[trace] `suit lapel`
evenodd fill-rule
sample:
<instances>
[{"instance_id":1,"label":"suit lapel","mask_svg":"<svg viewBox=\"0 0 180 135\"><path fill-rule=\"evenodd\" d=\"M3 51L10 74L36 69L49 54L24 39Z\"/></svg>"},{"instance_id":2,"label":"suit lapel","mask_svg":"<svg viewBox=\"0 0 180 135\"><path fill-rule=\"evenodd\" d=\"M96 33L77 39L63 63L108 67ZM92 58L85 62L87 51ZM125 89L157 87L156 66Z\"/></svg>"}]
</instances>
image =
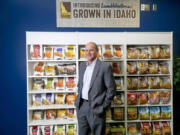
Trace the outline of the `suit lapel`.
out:
<instances>
[{"instance_id":1,"label":"suit lapel","mask_svg":"<svg viewBox=\"0 0 180 135\"><path fill-rule=\"evenodd\" d=\"M90 90L96 78L96 76L99 70L100 65L100 61L101 60L97 59L96 64L94 68L94 70L92 76L90 86Z\"/></svg>"},{"instance_id":2,"label":"suit lapel","mask_svg":"<svg viewBox=\"0 0 180 135\"><path fill-rule=\"evenodd\" d=\"M82 78L81 81L81 82L83 86L84 73L86 69L87 65L86 66L86 62L84 62L82 68L82 70L81 68L79 72L81 72L81 74L80 78Z\"/></svg>"}]
</instances>

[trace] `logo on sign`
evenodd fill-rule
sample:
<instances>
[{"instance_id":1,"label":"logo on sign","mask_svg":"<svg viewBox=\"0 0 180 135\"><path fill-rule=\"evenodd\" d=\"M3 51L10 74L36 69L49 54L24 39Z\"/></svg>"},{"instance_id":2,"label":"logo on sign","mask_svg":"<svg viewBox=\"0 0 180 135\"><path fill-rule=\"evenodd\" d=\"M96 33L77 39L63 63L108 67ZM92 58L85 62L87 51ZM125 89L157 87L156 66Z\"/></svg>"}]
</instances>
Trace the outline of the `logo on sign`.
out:
<instances>
[{"instance_id":1,"label":"logo on sign","mask_svg":"<svg viewBox=\"0 0 180 135\"><path fill-rule=\"evenodd\" d=\"M61 18L71 18L71 2L61 2L60 5L61 11L60 9L61 13Z\"/></svg>"}]
</instances>

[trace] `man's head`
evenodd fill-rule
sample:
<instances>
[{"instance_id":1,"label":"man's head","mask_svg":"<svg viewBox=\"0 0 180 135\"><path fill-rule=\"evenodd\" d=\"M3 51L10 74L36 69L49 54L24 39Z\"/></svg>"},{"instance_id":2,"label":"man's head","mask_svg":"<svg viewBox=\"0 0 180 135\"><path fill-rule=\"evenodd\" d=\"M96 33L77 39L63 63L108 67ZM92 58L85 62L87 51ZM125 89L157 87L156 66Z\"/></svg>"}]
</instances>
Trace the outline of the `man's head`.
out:
<instances>
[{"instance_id":1,"label":"man's head","mask_svg":"<svg viewBox=\"0 0 180 135\"><path fill-rule=\"evenodd\" d=\"M96 43L92 42L88 42L85 47L85 55L88 61L88 62L92 62L93 60L97 58L98 49L98 45L97 47Z\"/></svg>"}]
</instances>

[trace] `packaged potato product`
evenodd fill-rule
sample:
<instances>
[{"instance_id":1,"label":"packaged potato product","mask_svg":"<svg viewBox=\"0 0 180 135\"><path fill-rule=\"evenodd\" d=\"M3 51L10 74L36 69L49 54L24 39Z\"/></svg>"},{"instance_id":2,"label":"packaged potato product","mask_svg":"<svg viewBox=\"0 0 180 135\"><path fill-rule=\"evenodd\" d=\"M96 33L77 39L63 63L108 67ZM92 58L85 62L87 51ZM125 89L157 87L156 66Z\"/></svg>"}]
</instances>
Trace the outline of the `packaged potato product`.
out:
<instances>
[{"instance_id":1,"label":"packaged potato product","mask_svg":"<svg viewBox=\"0 0 180 135\"><path fill-rule=\"evenodd\" d=\"M113 49L114 53L113 56L114 54L114 58L122 58L123 53L122 49L120 45L113 45Z\"/></svg>"},{"instance_id":2,"label":"packaged potato product","mask_svg":"<svg viewBox=\"0 0 180 135\"><path fill-rule=\"evenodd\" d=\"M139 93L139 101L141 105L146 104L148 104L148 94L145 92L141 92L143 93Z\"/></svg>"},{"instance_id":3,"label":"packaged potato product","mask_svg":"<svg viewBox=\"0 0 180 135\"><path fill-rule=\"evenodd\" d=\"M59 94L55 94L55 104L65 104L65 97L66 95L62 93L57 93Z\"/></svg>"},{"instance_id":4,"label":"packaged potato product","mask_svg":"<svg viewBox=\"0 0 180 135\"><path fill-rule=\"evenodd\" d=\"M57 119L66 119L67 117L67 110L65 109L60 109L58 110L57 111Z\"/></svg>"},{"instance_id":5,"label":"packaged potato product","mask_svg":"<svg viewBox=\"0 0 180 135\"><path fill-rule=\"evenodd\" d=\"M85 47L80 47L80 59L85 59L86 58L85 53Z\"/></svg>"},{"instance_id":6,"label":"packaged potato product","mask_svg":"<svg viewBox=\"0 0 180 135\"><path fill-rule=\"evenodd\" d=\"M66 119L67 117L67 110L65 109L61 109L57 110L57 118L60 119Z\"/></svg>"},{"instance_id":7,"label":"packaged potato product","mask_svg":"<svg viewBox=\"0 0 180 135\"><path fill-rule=\"evenodd\" d=\"M170 73L169 68L169 63L167 62L159 62L159 69L161 74L169 74Z\"/></svg>"},{"instance_id":8,"label":"packaged potato product","mask_svg":"<svg viewBox=\"0 0 180 135\"><path fill-rule=\"evenodd\" d=\"M135 62L127 62L127 72L130 74L136 74L137 72L137 63Z\"/></svg>"},{"instance_id":9,"label":"packaged potato product","mask_svg":"<svg viewBox=\"0 0 180 135\"><path fill-rule=\"evenodd\" d=\"M106 130L105 128L106 132L105 130L105 135L110 135L111 130L110 132L111 128L111 127L109 123L106 123Z\"/></svg>"},{"instance_id":10,"label":"packaged potato product","mask_svg":"<svg viewBox=\"0 0 180 135\"><path fill-rule=\"evenodd\" d=\"M124 126L125 125L113 123L111 125L111 131L110 129L111 134L109 135L125 135L126 130Z\"/></svg>"},{"instance_id":11,"label":"packaged potato product","mask_svg":"<svg viewBox=\"0 0 180 135\"><path fill-rule=\"evenodd\" d=\"M159 70L158 66L158 62L153 61L149 61L148 65L149 67L149 74L158 74L158 68Z\"/></svg>"},{"instance_id":12,"label":"packaged potato product","mask_svg":"<svg viewBox=\"0 0 180 135\"><path fill-rule=\"evenodd\" d=\"M44 74L44 63L42 62L37 62L39 63L35 63L34 66L34 76L43 76Z\"/></svg>"},{"instance_id":13,"label":"packaged potato product","mask_svg":"<svg viewBox=\"0 0 180 135\"><path fill-rule=\"evenodd\" d=\"M113 108L112 112L113 110L113 115L112 116L114 120L123 120L124 118L124 108L115 108L117 107Z\"/></svg>"},{"instance_id":14,"label":"packaged potato product","mask_svg":"<svg viewBox=\"0 0 180 135\"><path fill-rule=\"evenodd\" d=\"M44 89L44 80L41 78L34 78L33 81L33 88L31 89L36 90L40 90Z\"/></svg>"},{"instance_id":15,"label":"packaged potato product","mask_svg":"<svg viewBox=\"0 0 180 135\"><path fill-rule=\"evenodd\" d=\"M128 123L128 135L138 135L138 132L137 123Z\"/></svg>"},{"instance_id":16,"label":"packaged potato product","mask_svg":"<svg viewBox=\"0 0 180 135\"><path fill-rule=\"evenodd\" d=\"M74 63L69 63L65 65L65 73L69 75L73 75L76 74L76 64Z\"/></svg>"},{"instance_id":17,"label":"packaged potato product","mask_svg":"<svg viewBox=\"0 0 180 135\"><path fill-rule=\"evenodd\" d=\"M43 106L44 105L50 105L54 104L54 94L50 93L45 93L47 94L43 94L42 99Z\"/></svg>"},{"instance_id":18,"label":"packaged potato product","mask_svg":"<svg viewBox=\"0 0 180 135\"><path fill-rule=\"evenodd\" d=\"M40 135L40 131L39 126L34 126L30 127L30 135Z\"/></svg>"},{"instance_id":19,"label":"packaged potato product","mask_svg":"<svg viewBox=\"0 0 180 135\"><path fill-rule=\"evenodd\" d=\"M137 107L128 107L127 110L127 116L128 120L136 120L138 117L137 112L138 114L137 109Z\"/></svg>"},{"instance_id":20,"label":"packaged potato product","mask_svg":"<svg viewBox=\"0 0 180 135\"><path fill-rule=\"evenodd\" d=\"M117 89L123 89L123 83L124 85L123 81L123 78L121 78L115 77L116 90Z\"/></svg>"},{"instance_id":21,"label":"packaged potato product","mask_svg":"<svg viewBox=\"0 0 180 135\"><path fill-rule=\"evenodd\" d=\"M101 46L98 46L98 49L97 58L101 58L102 56Z\"/></svg>"},{"instance_id":22,"label":"packaged potato product","mask_svg":"<svg viewBox=\"0 0 180 135\"><path fill-rule=\"evenodd\" d=\"M112 68L114 75L118 75L121 74L121 63L119 62L112 62Z\"/></svg>"},{"instance_id":23,"label":"packaged potato product","mask_svg":"<svg viewBox=\"0 0 180 135\"><path fill-rule=\"evenodd\" d=\"M76 135L77 129L76 125L74 124L68 124L70 125L66 125L66 135Z\"/></svg>"},{"instance_id":24,"label":"packaged potato product","mask_svg":"<svg viewBox=\"0 0 180 135\"><path fill-rule=\"evenodd\" d=\"M162 135L162 128L161 127L160 122L153 122L153 135Z\"/></svg>"},{"instance_id":25,"label":"packaged potato product","mask_svg":"<svg viewBox=\"0 0 180 135\"><path fill-rule=\"evenodd\" d=\"M42 135L53 135L53 126L41 126Z\"/></svg>"},{"instance_id":26,"label":"packaged potato product","mask_svg":"<svg viewBox=\"0 0 180 135\"><path fill-rule=\"evenodd\" d=\"M38 106L42 105L42 98L41 94L36 94L32 95L32 102L33 100L32 105L34 106Z\"/></svg>"},{"instance_id":27,"label":"packaged potato product","mask_svg":"<svg viewBox=\"0 0 180 135\"><path fill-rule=\"evenodd\" d=\"M148 95L149 93L149 98L150 104L159 104L160 100L160 96L159 92L155 91L156 92L149 92Z\"/></svg>"},{"instance_id":28,"label":"packaged potato product","mask_svg":"<svg viewBox=\"0 0 180 135\"><path fill-rule=\"evenodd\" d=\"M163 104L168 104L170 101L171 91L161 91L160 94L160 102Z\"/></svg>"},{"instance_id":29,"label":"packaged potato product","mask_svg":"<svg viewBox=\"0 0 180 135\"><path fill-rule=\"evenodd\" d=\"M65 79L61 77L62 78L55 78L54 81L54 85L56 90L61 90L65 89Z\"/></svg>"},{"instance_id":30,"label":"packaged potato product","mask_svg":"<svg viewBox=\"0 0 180 135\"><path fill-rule=\"evenodd\" d=\"M143 122L142 121L140 130L142 135L151 135L152 134L152 130L151 123L147 122Z\"/></svg>"},{"instance_id":31,"label":"packaged potato product","mask_svg":"<svg viewBox=\"0 0 180 135\"><path fill-rule=\"evenodd\" d=\"M160 47L158 46L151 46L149 47L150 57L152 59L156 59L160 58Z\"/></svg>"},{"instance_id":32,"label":"packaged potato product","mask_svg":"<svg viewBox=\"0 0 180 135\"><path fill-rule=\"evenodd\" d=\"M76 86L75 78L73 77L70 77L66 78L66 88L69 89L75 88Z\"/></svg>"},{"instance_id":33,"label":"packaged potato product","mask_svg":"<svg viewBox=\"0 0 180 135\"><path fill-rule=\"evenodd\" d=\"M138 57L138 52L137 48L133 47L128 47L127 50L127 58L130 59L137 59Z\"/></svg>"},{"instance_id":34,"label":"packaged potato product","mask_svg":"<svg viewBox=\"0 0 180 135\"><path fill-rule=\"evenodd\" d=\"M31 59L41 59L42 57L42 46L38 44L33 44L35 45L31 45L30 48L30 53Z\"/></svg>"},{"instance_id":35,"label":"packaged potato product","mask_svg":"<svg viewBox=\"0 0 180 135\"><path fill-rule=\"evenodd\" d=\"M127 77L127 89L131 90L136 89L138 89L138 78L136 77Z\"/></svg>"},{"instance_id":36,"label":"packaged potato product","mask_svg":"<svg viewBox=\"0 0 180 135\"><path fill-rule=\"evenodd\" d=\"M140 107L138 108L139 114L139 119L142 120L149 120L150 118L149 108L147 107Z\"/></svg>"},{"instance_id":37,"label":"packaged potato product","mask_svg":"<svg viewBox=\"0 0 180 135\"><path fill-rule=\"evenodd\" d=\"M56 74L56 68L55 64L51 63L47 63L45 67L45 75L48 76L55 76Z\"/></svg>"},{"instance_id":38,"label":"packaged potato product","mask_svg":"<svg viewBox=\"0 0 180 135\"><path fill-rule=\"evenodd\" d=\"M52 135L66 135L65 132L65 125L55 125L54 128L54 134Z\"/></svg>"},{"instance_id":39,"label":"packaged potato product","mask_svg":"<svg viewBox=\"0 0 180 135\"><path fill-rule=\"evenodd\" d=\"M170 89L171 87L171 82L170 77L160 77L160 88L164 89L162 88L166 89Z\"/></svg>"},{"instance_id":40,"label":"packaged potato product","mask_svg":"<svg viewBox=\"0 0 180 135\"><path fill-rule=\"evenodd\" d=\"M59 75L66 74L65 68L66 64L62 63L58 63L57 68L58 73Z\"/></svg>"},{"instance_id":41,"label":"packaged potato product","mask_svg":"<svg viewBox=\"0 0 180 135\"><path fill-rule=\"evenodd\" d=\"M138 96L137 92L131 93L133 92L129 93L131 92L127 93L127 101L128 105L137 105L138 101Z\"/></svg>"},{"instance_id":42,"label":"packaged potato product","mask_svg":"<svg viewBox=\"0 0 180 135\"><path fill-rule=\"evenodd\" d=\"M64 47L54 47L54 60L60 60L64 59Z\"/></svg>"},{"instance_id":43,"label":"packaged potato product","mask_svg":"<svg viewBox=\"0 0 180 135\"><path fill-rule=\"evenodd\" d=\"M57 118L56 117L56 110L54 109L49 109L51 110L46 110L46 119L49 120Z\"/></svg>"},{"instance_id":44,"label":"packaged potato product","mask_svg":"<svg viewBox=\"0 0 180 135\"><path fill-rule=\"evenodd\" d=\"M75 109L68 109L67 112L67 118L70 119L74 119L76 115L76 113Z\"/></svg>"},{"instance_id":45,"label":"packaged potato product","mask_svg":"<svg viewBox=\"0 0 180 135\"><path fill-rule=\"evenodd\" d=\"M160 46L160 58L170 58L170 50L169 46Z\"/></svg>"},{"instance_id":46,"label":"packaged potato product","mask_svg":"<svg viewBox=\"0 0 180 135\"><path fill-rule=\"evenodd\" d=\"M138 47L138 55L139 59L148 59L149 57L148 51L148 47Z\"/></svg>"},{"instance_id":47,"label":"packaged potato product","mask_svg":"<svg viewBox=\"0 0 180 135\"><path fill-rule=\"evenodd\" d=\"M49 46L44 46L44 59L53 59L53 48Z\"/></svg>"},{"instance_id":48,"label":"packaged potato product","mask_svg":"<svg viewBox=\"0 0 180 135\"><path fill-rule=\"evenodd\" d=\"M141 89L148 89L149 85L148 82L148 78L146 77L139 77L138 80L138 88Z\"/></svg>"},{"instance_id":49,"label":"packaged potato product","mask_svg":"<svg viewBox=\"0 0 180 135\"><path fill-rule=\"evenodd\" d=\"M161 118L164 119L170 119L171 117L171 107L169 106L161 106Z\"/></svg>"},{"instance_id":50,"label":"packaged potato product","mask_svg":"<svg viewBox=\"0 0 180 135\"><path fill-rule=\"evenodd\" d=\"M33 111L32 118L34 120L42 120L43 118L43 111L37 110L35 111Z\"/></svg>"},{"instance_id":51,"label":"packaged potato product","mask_svg":"<svg viewBox=\"0 0 180 135\"><path fill-rule=\"evenodd\" d=\"M106 110L106 119L111 119L111 109L109 108L107 109Z\"/></svg>"},{"instance_id":52,"label":"packaged potato product","mask_svg":"<svg viewBox=\"0 0 180 135\"><path fill-rule=\"evenodd\" d=\"M67 104L74 104L76 98L76 94L74 93L68 93L67 95L66 93L66 98L65 99Z\"/></svg>"},{"instance_id":53,"label":"packaged potato product","mask_svg":"<svg viewBox=\"0 0 180 135\"><path fill-rule=\"evenodd\" d=\"M149 69L148 64L148 62L146 61L139 61L138 64L138 68L139 74L147 74Z\"/></svg>"},{"instance_id":54,"label":"packaged potato product","mask_svg":"<svg viewBox=\"0 0 180 135\"><path fill-rule=\"evenodd\" d=\"M45 89L51 90L54 89L54 82L53 78L48 78L46 79L45 80Z\"/></svg>"},{"instance_id":55,"label":"packaged potato product","mask_svg":"<svg viewBox=\"0 0 180 135\"><path fill-rule=\"evenodd\" d=\"M159 89L160 87L160 81L159 77L149 77L148 80L149 78L149 83L150 89Z\"/></svg>"},{"instance_id":56,"label":"packaged potato product","mask_svg":"<svg viewBox=\"0 0 180 135\"><path fill-rule=\"evenodd\" d=\"M112 58L113 57L112 53L113 55L113 49L111 45L104 45L102 46L103 54L103 58L106 59Z\"/></svg>"},{"instance_id":57,"label":"packaged potato product","mask_svg":"<svg viewBox=\"0 0 180 135\"><path fill-rule=\"evenodd\" d=\"M150 107L150 114L151 120L159 120L160 118L160 107Z\"/></svg>"},{"instance_id":58,"label":"packaged potato product","mask_svg":"<svg viewBox=\"0 0 180 135\"><path fill-rule=\"evenodd\" d=\"M161 121L162 127L162 129L163 135L171 135L171 130L170 123L165 121L163 121L162 123Z\"/></svg>"},{"instance_id":59,"label":"packaged potato product","mask_svg":"<svg viewBox=\"0 0 180 135\"><path fill-rule=\"evenodd\" d=\"M113 100L113 103L116 105L120 105L124 104L124 93L116 92L116 94Z\"/></svg>"},{"instance_id":60,"label":"packaged potato product","mask_svg":"<svg viewBox=\"0 0 180 135\"><path fill-rule=\"evenodd\" d=\"M75 46L73 45L68 45L67 47L66 45L65 52L65 59L75 59Z\"/></svg>"}]
</instances>

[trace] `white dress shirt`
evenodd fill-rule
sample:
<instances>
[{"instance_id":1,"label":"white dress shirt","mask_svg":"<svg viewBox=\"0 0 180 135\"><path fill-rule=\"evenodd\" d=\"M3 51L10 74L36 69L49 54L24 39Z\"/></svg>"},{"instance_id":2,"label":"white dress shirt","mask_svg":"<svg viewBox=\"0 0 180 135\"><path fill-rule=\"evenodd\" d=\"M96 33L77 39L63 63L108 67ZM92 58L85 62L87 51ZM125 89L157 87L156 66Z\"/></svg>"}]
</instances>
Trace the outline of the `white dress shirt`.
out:
<instances>
[{"instance_id":1,"label":"white dress shirt","mask_svg":"<svg viewBox=\"0 0 180 135\"><path fill-rule=\"evenodd\" d=\"M89 66L87 61L87 66L84 74L83 83L82 94L82 98L88 100L88 94L90 87L91 80L94 69L97 59L97 57Z\"/></svg>"}]
</instances>

